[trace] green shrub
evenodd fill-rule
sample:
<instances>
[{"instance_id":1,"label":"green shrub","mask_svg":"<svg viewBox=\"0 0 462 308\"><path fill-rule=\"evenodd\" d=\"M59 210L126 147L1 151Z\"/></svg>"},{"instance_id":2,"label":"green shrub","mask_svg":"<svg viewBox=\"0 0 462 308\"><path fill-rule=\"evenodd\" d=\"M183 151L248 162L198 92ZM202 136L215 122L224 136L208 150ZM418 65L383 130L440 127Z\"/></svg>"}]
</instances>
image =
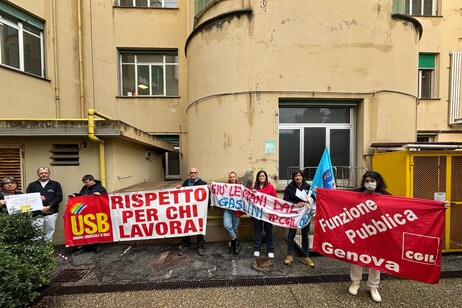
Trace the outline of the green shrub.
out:
<instances>
[{"instance_id":1,"label":"green shrub","mask_svg":"<svg viewBox=\"0 0 462 308\"><path fill-rule=\"evenodd\" d=\"M52 243L43 239L43 231L33 226L33 218L31 214L22 214L10 215L0 214L0 307L25 307L40 295L38 289L50 283L49 274L55 266L55 262Z\"/></svg>"}]
</instances>

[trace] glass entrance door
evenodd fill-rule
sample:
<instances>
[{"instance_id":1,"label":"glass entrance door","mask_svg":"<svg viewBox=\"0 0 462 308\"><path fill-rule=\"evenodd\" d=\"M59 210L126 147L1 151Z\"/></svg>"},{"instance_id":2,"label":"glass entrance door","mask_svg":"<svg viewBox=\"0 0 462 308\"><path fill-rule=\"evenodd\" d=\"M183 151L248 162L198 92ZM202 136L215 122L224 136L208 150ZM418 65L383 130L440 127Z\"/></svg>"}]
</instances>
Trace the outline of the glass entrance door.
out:
<instances>
[{"instance_id":1,"label":"glass entrance door","mask_svg":"<svg viewBox=\"0 0 462 308\"><path fill-rule=\"evenodd\" d=\"M330 108L322 107L309 107L305 108L297 107L280 107L280 113L279 136L279 179L285 182L291 178L291 174L294 169L301 168L306 168L305 173L308 179L313 176L315 170L318 165L325 148L327 145L333 166L354 166L352 149L353 139L353 116L354 109L351 107L334 107Z\"/></svg>"}]
</instances>

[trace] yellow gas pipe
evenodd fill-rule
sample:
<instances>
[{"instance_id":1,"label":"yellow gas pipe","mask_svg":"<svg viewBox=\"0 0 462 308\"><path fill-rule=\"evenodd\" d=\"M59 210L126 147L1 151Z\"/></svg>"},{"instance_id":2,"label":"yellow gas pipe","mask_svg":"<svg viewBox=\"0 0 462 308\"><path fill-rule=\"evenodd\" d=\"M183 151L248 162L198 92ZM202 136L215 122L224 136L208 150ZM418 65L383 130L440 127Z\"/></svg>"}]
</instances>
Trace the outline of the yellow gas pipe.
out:
<instances>
[{"instance_id":1,"label":"yellow gas pipe","mask_svg":"<svg viewBox=\"0 0 462 308\"><path fill-rule=\"evenodd\" d=\"M105 159L105 152L104 141L96 136L95 135L95 121L94 117L97 116L107 120L112 120L112 118L96 111L96 110L92 109L88 109L88 135L89 139L99 144L99 153L100 175L100 180L102 185L106 187L106 182Z\"/></svg>"}]
</instances>

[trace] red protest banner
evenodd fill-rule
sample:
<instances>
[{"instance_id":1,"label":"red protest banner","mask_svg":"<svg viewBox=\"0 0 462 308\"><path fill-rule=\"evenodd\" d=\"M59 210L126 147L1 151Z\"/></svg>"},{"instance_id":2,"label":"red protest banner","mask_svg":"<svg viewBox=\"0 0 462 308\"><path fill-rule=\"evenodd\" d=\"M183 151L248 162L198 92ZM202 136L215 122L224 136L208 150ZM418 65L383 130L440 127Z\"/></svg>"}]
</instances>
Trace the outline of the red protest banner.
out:
<instances>
[{"instance_id":1,"label":"red protest banner","mask_svg":"<svg viewBox=\"0 0 462 308\"><path fill-rule=\"evenodd\" d=\"M68 200L64 216L64 227L66 244L70 246L76 246L101 242L112 242L113 238L111 218L109 207L108 195L101 195L99 196L93 195L91 196L83 196L71 198Z\"/></svg>"},{"instance_id":2,"label":"red protest banner","mask_svg":"<svg viewBox=\"0 0 462 308\"><path fill-rule=\"evenodd\" d=\"M209 195L207 186L196 186L178 189L138 192L121 193L97 196L83 196L69 199L66 208L64 216L65 221L65 239L67 245L74 246L102 242L125 241L173 237L178 237L188 235L205 234L206 230L207 207Z\"/></svg>"},{"instance_id":3,"label":"red protest banner","mask_svg":"<svg viewBox=\"0 0 462 308\"><path fill-rule=\"evenodd\" d=\"M443 202L430 200L418 199L337 190L317 189L317 207L313 248L318 252L329 257L366 267L373 268L400 277L428 283L437 283L440 277L444 214Z\"/></svg>"}]
</instances>

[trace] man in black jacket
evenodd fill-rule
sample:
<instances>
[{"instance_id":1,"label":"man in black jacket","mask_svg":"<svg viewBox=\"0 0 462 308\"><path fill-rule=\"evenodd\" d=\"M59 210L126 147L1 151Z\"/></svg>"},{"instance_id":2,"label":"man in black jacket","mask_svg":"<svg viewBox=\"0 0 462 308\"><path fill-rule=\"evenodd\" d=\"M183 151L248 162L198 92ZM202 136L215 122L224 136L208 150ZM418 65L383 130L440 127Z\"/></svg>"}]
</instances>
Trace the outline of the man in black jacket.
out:
<instances>
[{"instance_id":1,"label":"man in black jacket","mask_svg":"<svg viewBox=\"0 0 462 308\"><path fill-rule=\"evenodd\" d=\"M84 184L79 193L75 193L70 196L74 197L77 196L96 195L107 194L107 193L106 189L102 186L101 182L97 180L95 180L93 176L88 174L88 175L83 176L82 181Z\"/></svg>"},{"instance_id":2,"label":"man in black jacket","mask_svg":"<svg viewBox=\"0 0 462 308\"><path fill-rule=\"evenodd\" d=\"M50 179L50 172L49 168L44 167L37 169L38 180L29 184L26 190L26 193L30 193L39 192L43 203L43 208L35 213L39 215L36 219L36 223L38 227L43 227L45 234L45 239L52 240L55 229L55 226L58 215L59 205L63 197L62 189L60 183Z\"/></svg>"},{"instance_id":3,"label":"man in black jacket","mask_svg":"<svg viewBox=\"0 0 462 308\"><path fill-rule=\"evenodd\" d=\"M208 184L198 177L198 172L197 168L191 168L189 172L189 178L184 181L182 185L175 186L178 188L191 186L206 185ZM179 249L178 256L182 256L188 253L190 249L191 240L191 236L186 236L182 238L182 243ZM197 238L197 252L199 256L203 256L204 252L205 252L204 247L204 235L198 233Z\"/></svg>"},{"instance_id":4,"label":"man in black jacket","mask_svg":"<svg viewBox=\"0 0 462 308\"><path fill-rule=\"evenodd\" d=\"M100 181L94 179L93 175L86 174L88 175L83 176L82 181L84 184L79 193L75 193L69 196L70 198L78 196L83 196L96 195L107 194L107 190L102 185ZM76 251L74 251L75 255L85 252L98 252L98 244L90 244L83 246L78 246Z\"/></svg>"}]
</instances>

